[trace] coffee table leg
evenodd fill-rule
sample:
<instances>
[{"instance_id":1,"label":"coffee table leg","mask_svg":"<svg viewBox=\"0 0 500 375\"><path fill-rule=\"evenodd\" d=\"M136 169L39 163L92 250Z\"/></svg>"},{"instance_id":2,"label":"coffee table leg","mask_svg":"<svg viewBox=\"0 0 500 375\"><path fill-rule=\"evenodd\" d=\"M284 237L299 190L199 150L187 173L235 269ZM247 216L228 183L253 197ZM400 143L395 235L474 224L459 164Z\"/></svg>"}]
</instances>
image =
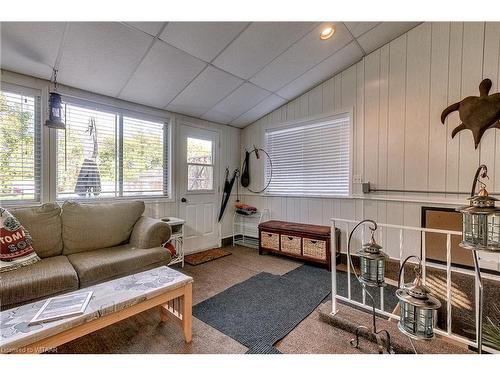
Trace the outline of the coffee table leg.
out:
<instances>
[{"instance_id":1,"label":"coffee table leg","mask_svg":"<svg viewBox=\"0 0 500 375\"><path fill-rule=\"evenodd\" d=\"M168 317L169 313L165 306L167 305L161 305L159 306L160 318L162 322L164 322L168 321Z\"/></svg>"},{"instance_id":2,"label":"coffee table leg","mask_svg":"<svg viewBox=\"0 0 500 375\"><path fill-rule=\"evenodd\" d=\"M192 340L192 283L188 283L184 288L184 295L182 301L182 323L184 338L186 343L190 343Z\"/></svg>"}]
</instances>

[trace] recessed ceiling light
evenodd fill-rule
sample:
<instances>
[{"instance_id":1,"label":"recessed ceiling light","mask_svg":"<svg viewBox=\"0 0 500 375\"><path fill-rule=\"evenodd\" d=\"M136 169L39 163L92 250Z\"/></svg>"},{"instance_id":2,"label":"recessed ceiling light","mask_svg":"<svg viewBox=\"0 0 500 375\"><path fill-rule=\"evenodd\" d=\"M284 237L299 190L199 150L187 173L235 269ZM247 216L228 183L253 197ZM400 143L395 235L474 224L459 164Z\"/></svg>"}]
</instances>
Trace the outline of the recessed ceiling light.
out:
<instances>
[{"instance_id":1,"label":"recessed ceiling light","mask_svg":"<svg viewBox=\"0 0 500 375\"><path fill-rule=\"evenodd\" d=\"M334 27L330 26L328 26L321 31L320 35L320 39L322 40L326 40L332 37L335 32L335 31Z\"/></svg>"}]
</instances>

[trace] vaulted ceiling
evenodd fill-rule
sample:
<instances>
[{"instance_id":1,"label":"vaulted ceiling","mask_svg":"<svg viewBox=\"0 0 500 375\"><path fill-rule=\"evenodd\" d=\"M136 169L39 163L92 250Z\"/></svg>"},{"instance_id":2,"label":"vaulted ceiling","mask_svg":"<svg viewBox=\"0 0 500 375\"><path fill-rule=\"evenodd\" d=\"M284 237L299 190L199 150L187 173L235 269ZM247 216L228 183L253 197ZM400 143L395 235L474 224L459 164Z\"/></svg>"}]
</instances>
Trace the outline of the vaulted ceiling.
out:
<instances>
[{"instance_id":1,"label":"vaulted ceiling","mask_svg":"<svg viewBox=\"0 0 500 375\"><path fill-rule=\"evenodd\" d=\"M256 22L112 22L98 23L92 22L64 23L2 22L1 27L1 68L8 70L50 80L53 66L59 70L58 81L66 85L150 106L239 127L244 127L361 59L365 55L416 26L416 22ZM324 26L333 24L336 32L329 40L320 40L319 35Z\"/></svg>"}]
</instances>

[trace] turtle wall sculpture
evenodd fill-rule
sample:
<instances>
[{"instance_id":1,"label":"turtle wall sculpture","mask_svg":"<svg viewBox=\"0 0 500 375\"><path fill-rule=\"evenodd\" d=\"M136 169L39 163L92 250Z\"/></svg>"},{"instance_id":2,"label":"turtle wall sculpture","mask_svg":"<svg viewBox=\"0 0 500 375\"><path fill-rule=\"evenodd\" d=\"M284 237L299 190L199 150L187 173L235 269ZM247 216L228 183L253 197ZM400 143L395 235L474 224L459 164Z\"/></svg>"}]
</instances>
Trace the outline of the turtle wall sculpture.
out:
<instances>
[{"instance_id":1,"label":"turtle wall sculpture","mask_svg":"<svg viewBox=\"0 0 500 375\"><path fill-rule=\"evenodd\" d=\"M489 92L492 86L492 81L489 79L484 79L479 86L480 96L470 96L465 98L461 101L451 105L444 110L441 115L441 122L444 124L446 117L452 112L458 110L460 120L463 122L452 131L452 139L460 131L467 129L472 131L476 150L484 133L487 129L494 128L500 129L500 93L489 95Z\"/></svg>"}]
</instances>

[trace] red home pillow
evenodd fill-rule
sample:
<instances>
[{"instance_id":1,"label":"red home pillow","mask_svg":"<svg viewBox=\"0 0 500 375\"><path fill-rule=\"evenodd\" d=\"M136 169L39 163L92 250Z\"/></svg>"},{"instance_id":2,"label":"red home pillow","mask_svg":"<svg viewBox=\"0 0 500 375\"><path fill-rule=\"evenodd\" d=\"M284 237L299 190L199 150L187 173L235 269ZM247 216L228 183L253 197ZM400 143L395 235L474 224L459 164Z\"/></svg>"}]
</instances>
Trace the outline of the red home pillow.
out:
<instances>
[{"instance_id":1,"label":"red home pillow","mask_svg":"<svg viewBox=\"0 0 500 375\"><path fill-rule=\"evenodd\" d=\"M10 212L0 207L0 272L4 272L16 269L36 262L40 259L32 247L32 239L28 232Z\"/></svg>"}]
</instances>

